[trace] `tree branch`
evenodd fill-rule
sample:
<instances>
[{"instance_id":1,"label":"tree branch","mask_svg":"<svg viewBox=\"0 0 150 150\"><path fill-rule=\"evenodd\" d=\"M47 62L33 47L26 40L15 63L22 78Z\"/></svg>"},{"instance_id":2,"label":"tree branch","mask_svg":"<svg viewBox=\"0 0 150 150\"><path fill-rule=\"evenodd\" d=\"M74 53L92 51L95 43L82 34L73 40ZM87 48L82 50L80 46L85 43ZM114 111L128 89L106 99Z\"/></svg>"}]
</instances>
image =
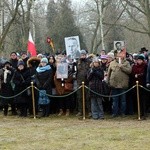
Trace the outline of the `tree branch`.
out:
<instances>
[{"instance_id":1,"label":"tree branch","mask_svg":"<svg viewBox=\"0 0 150 150\"><path fill-rule=\"evenodd\" d=\"M18 9L23 0L17 0L16 3L16 7L14 11L14 15L13 16L7 25L6 25L2 34L2 37L0 37L0 49L2 46L2 44L11 26L15 19L18 12Z\"/></svg>"}]
</instances>

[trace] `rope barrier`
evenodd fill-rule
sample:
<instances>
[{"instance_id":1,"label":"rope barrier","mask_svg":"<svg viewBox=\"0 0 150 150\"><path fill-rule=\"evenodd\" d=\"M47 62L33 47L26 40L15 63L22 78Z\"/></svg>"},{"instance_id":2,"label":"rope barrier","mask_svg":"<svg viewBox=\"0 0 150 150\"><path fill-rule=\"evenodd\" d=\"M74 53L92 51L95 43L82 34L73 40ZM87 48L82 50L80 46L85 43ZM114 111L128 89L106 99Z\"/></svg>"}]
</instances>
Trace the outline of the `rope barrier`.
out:
<instances>
[{"instance_id":1,"label":"rope barrier","mask_svg":"<svg viewBox=\"0 0 150 150\"><path fill-rule=\"evenodd\" d=\"M86 86L84 87L86 88L91 92L99 96L104 97L110 97L108 98L113 97L115 97L125 94L130 91L136 87L136 85L134 85L134 86L124 92L123 92L119 94L113 95L108 95L110 96L106 95L100 94L92 90Z\"/></svg>"},{"instance_id":2,"label":"rope barrier","mask_svg":"<svg viewBox=\"0 0 150 150\"><path fill-rule=\"evenodd\" d=\"M103 97L107 97L111 98L112 97L116 97L127 93L136 87L138 85L134 85L134 86L124 92L121 93L116 95L106 95L100 94L90 89L89 87L85 86L85 88L89 90L91 92L99 96ZM79 87L75 90L72 92L71 93L59 96L54 95L46 94L47 96L55 98L66 97L71 95L75 93L80 89L81 89L82 86ZM19 93L15 95L6 97L1 95L0 94L0 98L7 99L11 99L16 97L20 95L26 91L27 90L31 88L31 86L28 87ZM149 92L150 92L150 90L146 88L141 85L138 86L140 87ZM38 91L40 91L40 89L38 89L38 88L34 86L34 88Z\"/></svg>"},{"instance_id":3,"label":"rope barrier","mask_svg":"<svg viewBox=\"0 0 150 150\"><path fill-rule=\"evenodd\" d=\"M44 95L54 98L67 97L73 94L79 90L82 86L79 86L81 87L77 87L79 88L77 89L72 92L71 93L59 96L47 94ZM38 88L34 86L35 89L39 92L40 92L40 88L39 90Z\"/></svg>"},{"instance_id":4,"label":"rope barrier","mask_svg":"<svg viewBox=\"0 0 150 150\"><path fill-rule=\"evenodd\" d=\"M149 92L150 92L150 90L141 85L138 86L140 87Z\"/></svg>"},{"instance_id":5,"label":"rope barrier","mask_svg":"<svg viewBox=\"0 0 150 150\"><path fill-rule=\"evenodd\" d=\"M7 99L11 99L16 97L20 95L30 88L32 87L30 86L28 87L19 93L15 95L6 97L1 95L0 94L0 98Z\"/></svg>"},{"instance_id":6,"label":"rope barrier","mask_svg":"<svg viewBox=\"0 0 150 150\"><path fill-rule=\"evenodd\" d=\"M71 92L67 94L58 96L55 95L45 94L46 95L49 97L58 98L62 97L61 98L69 96L73 94L82 88L83 100L83 121L85 118L85 102L84 93L84 89L85 87L88 91L93 93L99 96L104 97L108 97L108 98L120 96L127 93L136 87L137 89L137 94L138 110L138 120L142 120L140 118L140 106L139 91L139 87L140 87L149 92L150 92L150 90L146 88L141 85L138 84L138 81L136 81L136 85L135 85L129 89L119 94L113 95L106 95L100 94L94 91L88 87L84 85L84 82L82 82L82 85L72 92ZM31 86L28 87L19 93L15 95L6 97L1 95L0 94L0 98L7 99L11 99L16 97L20 95L26 91L31 88L32 90L32 96L33 106L33 110L34 118L36 118L35 109L34 91L34 89L35 89L40 92L40 89L36 88L38 87L33 86L33 82L31 82Z\"/></svg>"}]
</instances>

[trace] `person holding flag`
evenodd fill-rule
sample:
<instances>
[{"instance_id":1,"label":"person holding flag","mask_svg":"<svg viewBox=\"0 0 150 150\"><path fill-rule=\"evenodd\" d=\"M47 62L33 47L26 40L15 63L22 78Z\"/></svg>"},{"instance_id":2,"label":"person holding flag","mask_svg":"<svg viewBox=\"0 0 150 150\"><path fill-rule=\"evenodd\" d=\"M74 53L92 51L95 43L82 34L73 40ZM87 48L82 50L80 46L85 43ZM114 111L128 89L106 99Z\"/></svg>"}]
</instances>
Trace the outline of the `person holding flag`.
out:
<instances>
[{"instance_id":1,"label":"person holding flag","mask_svg":"<svg viewBox=\"0 0 150 150\"><path fill-rule=\"evenodd\" d=\"M52 38L48 37L47 38L47 44L48 42L51 47L54 53L55 49L54 44Z\"/></svg>"},{"instance_id":2,"label":"person holding flag","mask_svg":"<svg viewBox=\"0 0 150 150\"><path fill-rule=\"evenodd\" d=\"M35 45L35 44L32 38L31 32L29 30L29 36L28 43L27 50L30 54L31 58L32 57L37 55L37 51Z\"/></svg>"}]
</instances>

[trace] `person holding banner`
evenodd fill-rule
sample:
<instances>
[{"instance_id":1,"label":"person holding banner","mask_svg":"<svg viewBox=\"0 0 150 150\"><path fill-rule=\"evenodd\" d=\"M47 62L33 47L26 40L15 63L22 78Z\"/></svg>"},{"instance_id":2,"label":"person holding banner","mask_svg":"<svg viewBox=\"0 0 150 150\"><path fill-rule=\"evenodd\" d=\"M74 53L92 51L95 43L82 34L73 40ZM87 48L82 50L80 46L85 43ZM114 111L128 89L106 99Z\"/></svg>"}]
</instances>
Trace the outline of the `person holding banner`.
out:
<instances>
[{"instance_id":1,"label":"person holding banner","mask_svg":"<svg viewBox=\"0 0 150 150\"><path fill-rule=\"evenodd\" d=\"M129 74L131 73L132 69L129 63L124 57L124 56L119 54L116 50L115 53L115 58L110 64L108 69L107 78L107 83L110 85L112 92L111 91L112 95L115 95L120 94L124 92L125 92L129 85ZM112 117L117 117L118 115L125 116L126 110L126 94L123 94L119 96L112 97ZM120 100L121 107L119 107L119 102ZM119 111L120 109L120 113Z\"/></svg>"},{"instance_id":2,"label":"person holding banner","mask_svg":"<svg viewBox=\"0 0 150 150\"><path fill-rule=\"evenodd\" d=\"M70 59L75 59L80 57L80 46L78 44L78 36L73 36L75 37L71 37L65 38L65 42L66 46L67 56L70 56L72 58Z\"/></svg>"},{"instance_id":3,"label":"person holding banner","mask_svg":"<svg viewBox=\"0 0 150 150\"><path fill-rule=\"evenodd\" d=\"M73 91L73 71L69 64L67 63L65 58L62 58L61 61L56 63L57 64L57 68L56 73L54 78L54 82L56 87L56 94L58 95L62 95L62 96L66 94L68 94ZM72 101L72 95L68 96L67 96L60 98L59 99L59 112L58 116L61 116L65 114L67 116L71 115L70 114L71 105Z\"/></svg>"}]
</instances>

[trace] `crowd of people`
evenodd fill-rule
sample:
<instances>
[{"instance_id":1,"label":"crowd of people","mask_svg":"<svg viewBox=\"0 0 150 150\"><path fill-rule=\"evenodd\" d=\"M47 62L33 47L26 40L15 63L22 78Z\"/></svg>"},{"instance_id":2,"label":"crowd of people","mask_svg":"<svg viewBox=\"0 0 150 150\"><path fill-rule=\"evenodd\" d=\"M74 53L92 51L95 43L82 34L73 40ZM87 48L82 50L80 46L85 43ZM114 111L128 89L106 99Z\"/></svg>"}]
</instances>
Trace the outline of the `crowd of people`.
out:
<instances>
[{"instance_id":1,"label":"crowd of people","mask_svg":"<svg viewBox=\"0 0 150 150\"><path fill-rule=\"evenodd\" d=\"M17 115L21 117L26 117L33 114L33 107L31 89L29 87L32 81L37 89L35 89L35 106L36 114L40 117L47 117L51 114L56 114L60 116L64 115L69 116L71 112L78 117L83 116L82 91L79 87L84 83L87 88L85 88L85 97L86 113L87 117L97 120L105 119L105 113L111 114L112 118L120 116L123 117L137 113L137 94L135 88L126 93L128 89L136 85L136 81L139 81L139 84L148 89L150 88L150 54L145 47L135 54L120 55L117 50L106 53L106 50L101 50L101 53L96 55L92 54L88 54L86 50L81 50L79 58L73 59L67 57L66 53L58 53L55 55L47 55L39 54L35 57L29 57L25 51L19 57L16 52L12 52L9 59L2 63L0 69L0 95L2 96L0 99L0 105L4 116L9 115L9 110L13 115ZM146 119L148 112L149 114L150 108L149 91L139 87L141 119ZM67 70L63 67L67 64ZM63 73L68 77L62 77ZM52 98L50 95L57 96ZM108 97L101 96L106 94ZM68 97L64 95L69 94ZM112 96L114 95L120 95L118 96Z\"/></svg>"}]
</instances>

